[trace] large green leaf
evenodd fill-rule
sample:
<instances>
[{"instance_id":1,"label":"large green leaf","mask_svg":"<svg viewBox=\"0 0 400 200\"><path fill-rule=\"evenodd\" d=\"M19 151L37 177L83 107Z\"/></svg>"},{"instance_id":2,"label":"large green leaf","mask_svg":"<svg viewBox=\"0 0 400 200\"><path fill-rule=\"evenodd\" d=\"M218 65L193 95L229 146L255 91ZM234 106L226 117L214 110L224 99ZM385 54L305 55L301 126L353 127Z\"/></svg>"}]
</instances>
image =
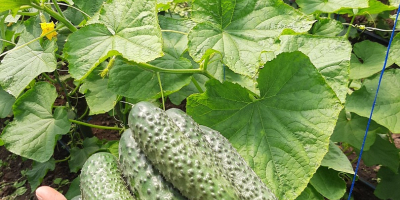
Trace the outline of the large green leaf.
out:
<instances>
[{"instance_id":1,"label":"large green leaf","mask_svg":"<svg viewBox=\"0 0 400 200\"><path fill-rule=\"evenodd\" d=\"M384 139L379 136L376 139L375 143L371 146L369 150L363 153L362 157L365 164L365 165L369 166L376 165L381 165L386 166L394 172L396 172L399 167L399 162L400 156L399 151L394 144L390 142L386 139Z\"/></svg>"},{"instance_id":2,"label":"large green leaf","mask_svg":"<svg viewBox=\"0 0 400 200\"><path fill-rule=\"evenodd\" d=\"M400 102L400 93L392 91L397 91L400 86L400 70L393 69L389 70L386 70L382 80L379 93L372 118L376 122L386 127L391 131L396 133L400 131L400 106L398 106ZM362 88L352 93L348 98L346 102L346 108L348 111L356 113L361 116L369 117L372 105L373 104L379 78L379 74L378 74L368 79L365 79L364 84Z\"/></svg>"},{"instance_id":3,"label":"large green leaf","mask_svg":"<svg viewBox=\"0 0 400 200\"><path fill-rule=\"evenodd\" d=\"M330 168L328 169L333 169L340 172L346 172L344 173L354 174L354 171L350 162L348 158L347 157L337 145L331 141L330 141L328 154L325 155L321 163L321 166L324 166Z\"/></svg>"},{"instance_id":4,"label":"large green leaf","mask_svg":"<svg viewBox=\"0 0 400 200\"><path fill-rule=\"evenodd\" d=\"M118 61L110 72L110 80L108 85L111 90L118 94L137 100L147 100L161 97L161 93L159 83L155 72L143 69L136 65L128 65L122 61ZM173 32L163 32L163 49L165 55L150 62L150 64L166 69L188 69L193 68L191 61L181 55L187 50L187 35ZM190 83L191 78L191 74L176 74L160 73L161 84L164 91L164 95L169 95L179 90ZM164 17L160 17L160 25L164 30L168 30L184 32L188 32L194 24L188 20L176 19Z\"/></svg>"},{"instance_id":5,"label":"large green leaf","mask_svg":"<svg viewBox=\"0 0 400 200\"><path fill-rule=\"evenodd\" d=\"M382 70L384 63L384 59L386 55L386 47L378 43L373 42L366 40L355 44L353 50L354 54L351 58L350 71L350 79L359 79L368 77ZM387 67L393 64L393 60L389 59L386 66ZM359 62L361 58L362 62Z\"/></svg>"},{"instance_id":6,"label":"large green leaf","mask_svg":"<svg viewBox=\"0 0 400 200\"><path fill-rule=\"evenodd\" d=\"M364 8L368 7L368 0L353 0L349 1L347 0L297 0L296 2L301 8L302 11L308 14L320 12L325 13L334 13L342 9L353 8L357 9L358 8Z\"/></svg>"},{"instance_id":7,"label":"large green leaf","mask_svg":"<svg viewBox=\"0 0 400 200\"><path fill-rule=\"evenodd\" d=\"M108 77L103 78L100 76L101 70L104 70L107 64L105 63L98 67L88 77L79 89L81 93L85 94L85 98L90 109L90 115L105 113L109 111L114 108L115 102L117 98L117 95L107 87L108 81Z\"/></svg>"},{"instance_id":8,"label":"large green leaf","mask_svg":"<svg viewBox=\"0 0 400 200\"><path fill-rule=\"evenodd\" d=\"M15 100L15 98L11 95L3 90L0 85L0 118L4 118L8 116L12 111L12 105L14 104Z\"/></svg>"},{"instance_id":9,"label":"large green leaf","mask_svg":"<svg viewBox=\"0 0 400 200\"><path fill-rule=\"evenodd\" d=\"M285 52L300 51L309 56L311 61L324 77L326 81L336 93L340 100L344 103L346 98L348 87L349 68L350 58L352 48L348 40L341 38L336 38L306 35L283 35L279 38L281 41L281 49L277 52Z\"/></svg>"},{"instance_id":10,"label":"large green leaf","mask_svg":"<svg viewBox=\"0 0 400 200\"><path fill-rule=\"evenodd\" d=\"M289 28L299 32L305 32L309 30L313 21L309 18L291 7L280 0L238 0L234 1L230 0L195 0L193 4L192 18L197 21L202 22L195 26L189 34L189 52L197 62L199 62L208 49L213 49L222 53L223 57L223 62L233 71L237 73L254 77L259 68L266 60L265 52L271 52L275 50L274 40L284 29Z\"/></svg>"},{"instance_id":11,"label":"large green leaf","mask_svg":"<svg viewBox=\"0 0 400 200\"><path fill-rule=\"evenodd\" d=\"M32 0L0 0L0 6L1 4L0 11L1 12L9 10L13 10L14 11L19 9L21 5L22 6L25 5L29 5L31 1Z\"/></svg>"},{"instance_id":12,"label":"large green leaf","mask_svg":"<svg viewBox=\"0 0 400 200\"><path fill-rule=\"evenodd\" d=\"M56 58L54 53L56 50L57 46L54 40L50 42L45 42L46 44L43 48L38 41L33 42L28 45L25 44L36 38L35 35L31 34L30 32L24 31L19 40L15 49L23 45L27 45L16 50L12 50L5 56L0 65L0 84L4 90L16 97L20 96L19 95L32 80L40 74L44 72L51 72L55 70L57 63Z\"/></svg>"},{"instance_id":13,"label":"large green leaf","mask_svg":"<svg viewBox=\"0 0 400 200\"><path fill-rule=\"evenodd\" d=\"M161 30L158 23L155 6L157 1L153 0L110 0L103 7L100 12L98 19L94 19L91 23L95 23L82 28L75 33L71 34L65 46L66 57L69 62L69 70L72 76L76 79L85 79L94 69L98 65L107 58L114 55L120 55L129 60L136 62L147 62L163 55L162 48Z\"/></svg>"},{"instance_id":14,"label":"large green leaf","mask_svg":"<svg viewBox=\"0 0 400 200\"><path fill-rule=\"evenodd\" d=\"M71 124L68 119L66 108L58 107L54 110L54 114L52 114L52 105L57 97L57 95L55 87L46 82L39 82L31 89L19 97L13 106L14 120L6 126L1 137L4 142L7 149L15 154L40 162L46 162L53 154L54 149L58 136L66 134L69 131Z\"/></svg>"},{"instance_id":15,"label":"large green leaf","mask_svg":"<svg viewBox=\"0 0 400 200\"><path fill-rule=\"evenodd\" d=\"M349 144L357 149L361 149L361 145L362 145L365 132L368 122L368 118L362 117L354 113L346 113L344 109L340 114L334 131L330 139L335 142L345 142ZM367 137L365 143L364 147L364 151L368 151L370 147L375 141L376 135L380 133L382 134L388 132L388 130L373 121L371 121Z\"/></svg>"},{"instance_id":16,"label":"large green leaf","mask_svg":"<svg viewBox=\"0 0 400 200\"><path fill-rule=\"evenodd\" d=\"M345 181L341 178L339 176L338 172L332 169L328 169L327 167L323 167L321 166L317 171L312 178L310 182L313 187L320 193L325 197L328 199L339 199L345 194L346 190L346 185Z\"/></svg>"},{"instance_id":17,"label":"large green leaf","mask_svg":"<svg viewBox=\"0 0 400 200\"><path fill-rule=\"evenodd\" d=\"M50 158L49 160L43 163L35 162L33 162L32 167L32 169L26 172L26 175L29 183L31 187L31 191L35 191L36 189L41 183L43 179L49 170L53 171L55 168L55 160L54 158Z\"/></svg>"},{"instance_id":18,"label":"large green leaf","mask_svg":"<svg viewBox=\"0 0 400 200\"><path fill-rule=\"evenodd\" d=\"M328 150L329 138L333 131L336 119L342 107L339 100L320 74L305 55L299 52L283 53L270 62L266 63L264 67L260 72L258 80L261 98L257 99L252 98L248 91L240 86L229 82L220 83L216 80L209 80L206 85L207 89L205 93L192 95L188 98L187 111L197 122L219 131L226 137L267 185L272 189L279 199L295 199L304 189L319 166L324 156Z\"/></svg>"},{"instance_id":19,"label":"large green leaf","mask_svg":"<svg viewBox=\"0 0 400 200\"><path fill-rule=\"evenodd\" d=\"M310 184L309 184L300 195L300 196L297 197L296 200L324 200L324 197L316 191L314 187Z\"/></svg>"},{"instance_id":20,"label":"large green leaf","mask_svg":"<svg viewBox=\"0 0 400 200\"><path fill-rule=\"evenodd\" d=\"M381 167L377 175L381 180L382 181L378 184L374 193L376 196L382 199L391 199L395 200L396 199L400 199L400 192L399 188L400 182L400 168L394 173L393 171L386 167Z\"/></svg>"}]
</instances>

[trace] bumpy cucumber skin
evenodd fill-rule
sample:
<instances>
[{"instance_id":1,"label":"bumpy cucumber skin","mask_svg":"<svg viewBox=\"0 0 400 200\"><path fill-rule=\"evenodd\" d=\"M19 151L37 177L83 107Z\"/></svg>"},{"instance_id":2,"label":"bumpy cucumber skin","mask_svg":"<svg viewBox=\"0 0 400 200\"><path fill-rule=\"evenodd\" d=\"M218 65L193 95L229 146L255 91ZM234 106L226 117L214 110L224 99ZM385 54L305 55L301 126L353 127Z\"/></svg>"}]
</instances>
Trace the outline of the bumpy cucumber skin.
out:
<instances>
[{"instance_id":1,"label":"bumpy cucumber skin","mask_svg":"<svg viewBox=\"0 0 400 200\"><path fill-rule=\"evenodd\" d=\"M166 111L167 114L175 123L187 137L204 151L209 152L210 148L212 153L207 155L216 159L217 165L221 168L222 172L235 187L239 193L242 200L270 200L277 199L273 193L266 186L245 161L236 150L237 149L233 148L228 140L218 132L206 126L200 126L188 115L180 109L172 108Z\"/></svg>"},{"instance_id":2,"label":"bumpy cucumber skin","mask_svg":"<svg viewBox=\"0 0 400 200\"><path fill-rule=\"evenodd\" d=\"M121 171L125 178L131 191L136 191L140 200L183 200L188 199L181 195L179 191L176 189L159 174L158 170L155 169L140 149L137 143L134 139L132 133L131 129L126 129L122 135L119 144L119 159L120 167Z\"/></svg>"},{"instance_id":3,"label":"bumpy cucumber skin","mask_svg":"<svg viewBox=\"0 0 400 200\"><path fill-rule=\"evenodd\" d=\"M239 191L241 199L248 200L277 200L277 198L270 189L266 187L266 186L245 161L227 139L218 132L208 127L199 125L203 132L203 136L211 146L215 154L219 159L222 164L222 166L229 179L235 186Z\"/></svg>"},{"instance_id":4,"label":"bumpy cucumber skin","mask_svg":"<svg viewBox=\"0 0 400 200\"><path fill-rule=\"evenodd\" d=\"M112 154L104 152L100 152L92 155L85 163L82 169L80 177L80 185L82 197L82 200L133 200L135 199L130 193L122 177L118 167L118 163L116 158Z\"/></svg>"},{"instance_id":5,"label":"bumpy cucumber skin","mask_svg":"<svg viewBox=\"0 0 400 200\"><path fill-rule=\"evenodd\" d=\"M165 112L172 121L178 126L180 130L186 137L190 139L190 143L191 143L198 148L199 152L200 153L204 156L210 159L217 167L218 173L219 173L227 179L227 176L222 171L221 166L222 166L217 157L211 149L212 148L210 144L203 138L203 134L202 131L197 123L189 116L186 113L179 109L173 108L171 108Z\"/></svg>"},{"instance_id":6,"label":"bumpy cucumber skin","mask_svg":"<svg viewBox=\"0 0 400 200\"><path fill-rule=\"evenodd\" d=\"M171 119L169 119L165 112L148 102L140 102L133 107L129 116L129 124L135 139L147 157L166 179L173 184L176 188L180 190L183 195L192 200L214 200L212 199L224 200L239 199L231 183L219 174L217 169L209 158L202 156L197 148L190 143L189 139L178 128Z\"/></svg>"}]
</instances>

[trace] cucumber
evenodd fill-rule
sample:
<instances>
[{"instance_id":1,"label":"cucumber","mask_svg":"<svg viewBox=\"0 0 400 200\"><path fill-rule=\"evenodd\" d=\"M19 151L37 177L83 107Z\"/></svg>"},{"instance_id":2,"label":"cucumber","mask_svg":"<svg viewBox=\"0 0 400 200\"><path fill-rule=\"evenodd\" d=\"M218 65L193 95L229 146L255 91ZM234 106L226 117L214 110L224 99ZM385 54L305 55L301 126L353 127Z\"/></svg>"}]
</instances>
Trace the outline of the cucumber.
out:
<instances>
[{"instance_id":1,"label":"cucumber","mask_svg":"<svg viewBox=\"0 0 400 200\"><path fill-rule=\"evenodd\" d=\"M250 167L246 162L236 150L230 143L227 139L218 132L208 127L199 125L204 134L203 136L212 147L212 149L222 164L222 166L229 179L239 191L241 199L248 200L276 200L277 198L269 188L262 181Z\"/></svg>"},{"instance_id":2,"label":"cucumber","mask_svg":"<svg viewBox=\"0 0 400 200\"><path fill-rule=\"evenodd\" d=\"M126 129L122 135L119 144L119 162L121 171L126 180L131 191L136 191L137 195L140 200L185 200L186 198L182 196L178 190L176 189L159 174L158 170L154 169L152 165L140 149L133 137L131 129Z\"/></svg>"},{"instance_id":3,"label":"cucumber","mask_svg":"<svg viewBox=\"0 0 400 200\"><path fill-rule=\"evenodd\" d=\"M183 195L193 200L212 200L214 199L223 200L240 199L231 183L220 174L218 169L210 159L199 152L198 148L191 143L188 137L185 136L168 116L165 112L148 102L140 102L133 107L129 115L128 122L133 133L135 139L147 157L166 179L173 184L176 188L180 190Z\"/></svg>"},{"instance_id":4,"label":"cucumber","mask_svg":"<svg viewBox=\"0 0 400 200\"><path fill-rule=\"evenodd\" d=\"M203 126L199 126L191 117L181 110L174 108L165 111L168 115L180 129L188 138L205 152L211 152L206 155L212 157L217 162L217 166L221 169L224 176L234 185L242 200L268 200L277 199L273 193L266 186L245 161L236 150L237 149L233 148L228 140L218 132L210 128ZM212 148L212 152L208 150Z\"/></svg>"},{"instance_id":5,"label":"cucumber","mask_svg":"<svg viewBox=\"0 0 400 200\"><path fill-rule=\"evenodd\" d=\"M96 153L89 157L85 163L82 169L80 177L80 185L82 197L82 200L133 200L135 199L131 194L126 185L122 177L118 167L118 163L116 158L112 154L104 152L99 152L101 153Z\"/></svg>"}]
</instances>

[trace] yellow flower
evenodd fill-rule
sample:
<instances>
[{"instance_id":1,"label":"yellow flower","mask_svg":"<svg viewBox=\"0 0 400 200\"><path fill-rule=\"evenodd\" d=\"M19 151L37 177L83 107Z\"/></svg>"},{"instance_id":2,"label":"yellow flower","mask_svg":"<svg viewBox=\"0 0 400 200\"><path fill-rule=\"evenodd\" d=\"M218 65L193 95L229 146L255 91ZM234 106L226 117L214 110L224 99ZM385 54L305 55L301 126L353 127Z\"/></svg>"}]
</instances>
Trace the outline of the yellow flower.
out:
<instances>
[{"instance_id":1,"label":"yellow flower","mask_svg":"<svg viewBox=\"0 0 400 200\"><path fill-rule=\"evenodd\" d=\"M42 31L41 37L42 36L54 30L55 25L52 21L51 23L40 23ZM47 35L45 36L50 40L58 34L55 31L51 33Z\"/></svg>"}]
</instances>

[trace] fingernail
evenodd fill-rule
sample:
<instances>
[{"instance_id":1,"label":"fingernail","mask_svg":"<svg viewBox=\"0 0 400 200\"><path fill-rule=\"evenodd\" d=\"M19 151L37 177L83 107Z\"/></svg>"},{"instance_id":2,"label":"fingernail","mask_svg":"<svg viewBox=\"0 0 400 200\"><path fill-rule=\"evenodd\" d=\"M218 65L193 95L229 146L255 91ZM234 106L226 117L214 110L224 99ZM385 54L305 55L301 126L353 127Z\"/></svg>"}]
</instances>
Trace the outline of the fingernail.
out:
<instances>
[{"instance_id":1,"label":"fingernail","mask_svg":"<svg viewBox=\"0 0 400 200\"><path fill-rule=\"evenodd\" d=\"M37 196L38 200L42 200L44 199L40 196Z\"/></svg>"}]
</instances>

